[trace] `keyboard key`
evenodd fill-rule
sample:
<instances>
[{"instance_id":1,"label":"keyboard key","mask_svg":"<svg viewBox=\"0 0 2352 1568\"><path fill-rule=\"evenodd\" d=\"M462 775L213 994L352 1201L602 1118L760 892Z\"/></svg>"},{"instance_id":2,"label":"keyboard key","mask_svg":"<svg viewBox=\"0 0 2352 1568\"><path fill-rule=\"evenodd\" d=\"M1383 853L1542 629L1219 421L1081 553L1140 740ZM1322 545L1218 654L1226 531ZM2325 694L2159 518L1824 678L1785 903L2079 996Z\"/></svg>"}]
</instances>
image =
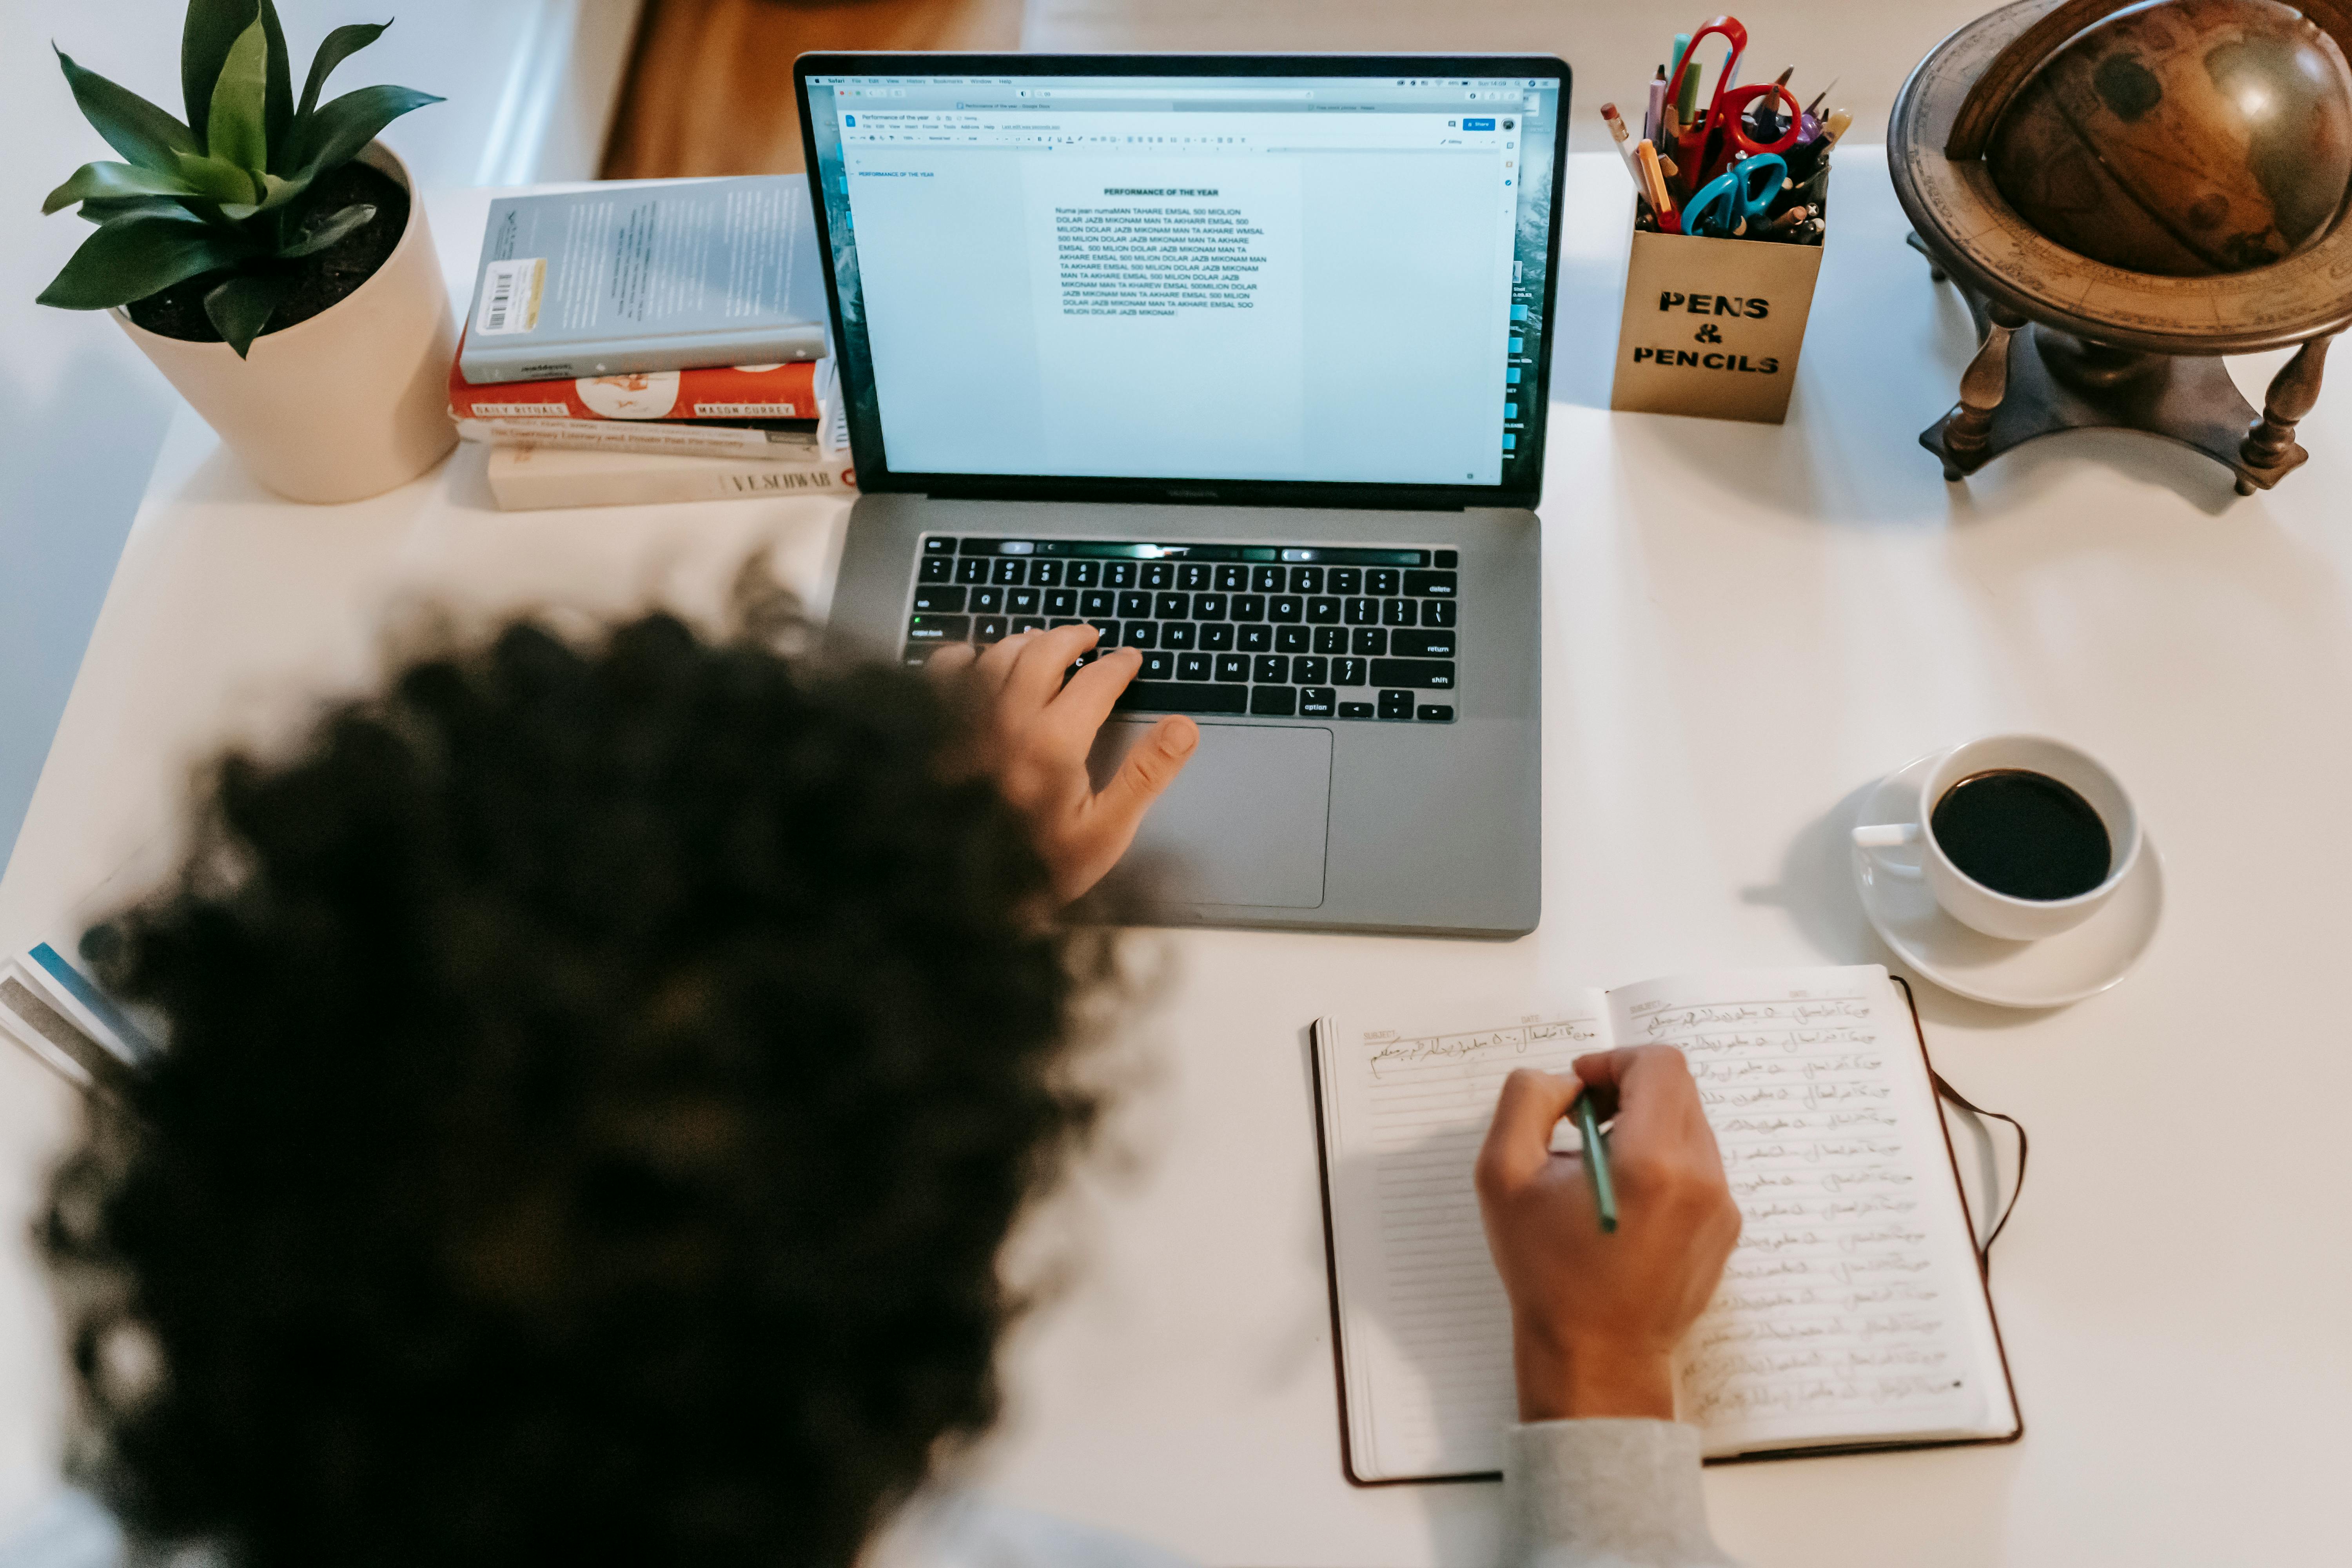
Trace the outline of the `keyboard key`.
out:
<instances>
[{"instance_id":1,"label":"keyboard key","mask_svg":"<svg viewBox=\"0 0 2352 1568\"><path fill-rule=\"evenodd\" d=\"M1091 588L1099 585L1101 563L1088 560L1080 560L1069 563L1066 581L1070 587L1081 589Z\"/></svg>"},{"instance_id":2,"label":"keyboard key","mask_svg":"<svg viewBox=\"0 0 2352 1568\"><path fill-rule=\"evenodd\" d=\"M1415 717L1418 721L1441 722L1451 721L1454 716L1454 709L1449 705L1421 705L1416 708Z\"/></svg>"},{"instance_id":3,"label":"keyboard key","mask_svg":"<svg viewBox=\"0 0 2352 1568\"><path fill-rule=\"evenodd\" d=\"M1147 621L1126 621L1122 626L1121 646L1140 648L1151 648L1157 647L1158 630L1157 623Z\"/></svg>"},{"instance_id":4,"label":"keyboard key","mask_svg":"<svg viewBox=\"0 0 2352 1568\"><path fill-rule=\"evenodd\" d=\"M1328 570L1325 591L1333 595L1344 596L1360 594L1361 590L1361 570L1354 567L1337 567Z\"/></svg>"},{"instance_id":5,"label":"keyboard key","mask_svg":"<svg viewBox=\"0 0 2352 1568\"><path fill-rule=\"evenodd\" d=\"M1275 647L1277 652L1305 654L1310 647L1310 629L1302 626L1285 625L1275 627Z\"/></svg>"},{"instance_id":6,"label":"keyboard key","mask_svg":"<svg viewBox=\"0 0 2352 1568\"><path fill-rule=\"evenodd\" d=\"M1141 710L1171 712L1241 714L1248 710L1249 687L1236 684L1214 684L1202 685L1138 680L1130 683L1117 700L1116 707L1124 710Z\"/></svg>"},{"instance_id":7,"label":"keyboard key","mask_svg":"<svg viewBox=\"0 0 2352 1568\"><path fill-rule=\"evenodd\" d=\"M1345 701L1339 704L1338 716L1342 719L1370 719L1376 716L1376 709L1372 703L1359 701Z\"/></svg>"},{"instance_id":8,"label":"keyboard key","mask_svg":"<svg viewBox=\"0 0 2352 1568\"><path fill-rule=\"evenodd\" d=\"M1341 618L1341 601L1336 597L1310 597L1307 603L1306 619L1311 624L1328 625L1339 623Z\"/></svg>"},{"instance_id":9,"label":"keyboard key","mask_svg":"<svg viewBox=\"0 0 2352 1568\"><path fill-rule=\"evenodd\" d=\"M976 584L987 582L990 563L987 559L979 557L965 557L958 560L955 566L955 582L965 584Z\"/></svg>"},{"instance_id":10,"label":"keyboard key","mask_svg":"<svg viewBox=\"0 0 2352 1568\"><path fill-rule=\"evenodd\" d=\"M1387 653L1389 632L1377 626L1360 626L1353 632L1350 651L1359 657L1378 657Z\"/></svg>"},{"instance_id":11,"label":"keyboard key","mask_svg":"<svg viewBox=\"0 0 2352 1568\"><path fill-rule=\"evenodd\" d=\"M1456 634L1450 630L1434 631L1401 629L1391 634L1389 652L1398 657L1454 658L1457 649Z\"/></svg>"},{"instance_id":12,"label":"keyboard key","mask_svg":"<svg viewBox=\"0 0 2352 1568\"><path fill-rule=\"evenodd\" d=\"M1118 623L1114 620L1091 619L1087 623L1095 626L1098 634L1097 648L1108 649L1118 646Z\"/></svg>"},{"instance_id":13,"label":"keyboard key","mask_svg":"<svg viewBox=\"0 0 2352 1568\"><path fill-rule=\"evenodd\" d=\"M1221 682L1244 682L1248 679L1249 658L1241 655L1224 654L1216 657L1214 679Z\"/></svg>"},{"instance_id":14,"label":"keyboard key","mask_svg":"<svg viewBox=\"0 0 2352 1568\"><path fill-rule=\"evenodd\" d=\"M1351 598L1345 601L1344 616L1346 623L1351 626L1365 626L1377 624L1379 612L1378 601L1369 598Z\"/></svg>"},{"instance_id":15,"label":"keyboard key","mask_svg":"<svg viewBox=\"0 0 2352 1568\"><path fill-rule=\"evenodd\" d=\"M1414 705L1412 692L1403 690L1386 690L1380 693L1378 700L1378 717L1382 720L1410 720L1412 716Z\"/></svg>"},{"instance_id":16,"label":"keyboard key","mask_svg":"<svg viewBox=\"0 0 2352 1568\"><path fill-rule=\"evenodd\" d=\"M986 616L976 620L974 626L974 641L983 645L992 644L1003 640L1009 633L1009 623L1003 616Z\"/></svg>"},{"instance_id":17,"label":"keyboard key","mask_svg":"<svg viewBox=\"0 0 2352 1568\"><path fill-rule=\"evenodd\" d=\"M902 651L902 663L908 667L919 668L928 663L929 659L939 645L909 644Z\"/></svg>"},{"instance_id":18,"label":"keyboard key","mask_svg":"<svg viewBox=\"0 0 2352 1568\"><path fill-rule=\"evenodd\" d=\"M1457 603L1447 600L1432 600L1423 602L1421 607L1421 624L1425 626L1451 627L1456 625Z\"/></svg>"},{"instance_id":19,"label":"keyboard key","mask_svg":"<svg viewBox=\"0 0 2352 1568\"><path fill-rule=\"evenodd\" d=\"M983 586L971 590L968 608L975 614L1002 614L1005 608L1004 600L1006 590L993 586Z\"/></svg>"},{"instance_id":20,"label":"keyboard key","mask_svg":"<svg viewBox=\"0 0 2352 1568\"><path fill-rule=\"evenodd\" d=\"M1108 590L1095 589L1083 592L1079 595L1081 615L1088 618L1106 618L1117 616L1118 595Z\"/></svg>"},{"instance_id":21,"label":"keyboard key","mask_svg":"<svg viewBox=\"0 0 2352 1568\"><path fill-rule=\"evenodd\" d=\"M1366 593L1374 596L1394 595L1400 592L1400 574L1396 569L1374 568L1366 571Z\"/></svg>"},{"instance_id":22,"label":"keyboard key","mask_svg":"<svg viewBox=\"0 0 2352 1568\"><path fill-rule=\"evenodd\" d=\"M1155 595L1151 613L1162 621L1191 619L1191 604L1189 595L1183 593L1164 592Z\"/></svg>"},{"instance_id":23,"label":"keyboard key","mask_svg":"<svg viewBox=\"0 0 2352 1568\"><path fill-rule=\"evenodd\" d=\"M1267 603L1267 619L1278 623L1295 623L1302 620L1304 612L1304 601L1297 595L1280 595L1270 598Z\"/></svg>"},{"instance_id":24,"label":"keyboard key","mask_svg":"<svg viewBox=\"0 0 2352 1568\"><path fill-rule=\"evenodd\" d=\"M1453 598L1457 594L1457 574L1452 571L1416 570L1405 572L1402 591L1408 595Z\"/></svg>"},{"instance_id":25,"label":"keyboard key","mask_svg":"<svg viewBox=\"0 0 2352 1568\"><path fill-rule=\"evenodd\" d=\"M1349 687L1363 686L1366 682L1368 665L1363 658L1341 658L1333 659L1332 683L1338 686Z\"/></svg>"},{"instance_id":26,"label":"keyboard key","mask_svg":"<svg viewBox=\"0 0 2352 1568\"><path fill-rule=\"evenodd\" d=\"M1204 621L1225 619L1227 613L1228 601L1226 595L1215 593L1196 594L1192 600L1192 618Z\"/></svg>"},{"instance_id":27,"label":"keyboard key","mask_svg":"<svg viewBox=\"0 0 2352 1568\"><path fill-rule=\"evenodd\" d=\"M1143 653L1137 679L1141 680L1162 681L1173 679L1176 655L1166 651L1151 650Z\"/></svg>"},{"instance_id":28,"label":"keyboard key","mask_svg":"<svg viewBox=\"0 0 2352 1568\"><path fill-rule=\"evenodd\" d=\"M1376 686L1451 689L1454 687L1455 665L1450 661L1383 658L1371 661L1370 680Z\"/></svg>"},{"instance_id":29,"label":"keyboard key","mask_svg":"<svg viewBox=\"0 0 2352 1568\"><path fill-rule=\"evenodd\" d=\"M1184 591L1192 592L1210 589L1213 585L1213 572L1209 564L1198 563L1179 563L1177 574L1177 587Z\"/></svg>"},{"instance_id":30,"label":"keyboard key","mask_svg":"<svg viewBox=\"0 0 2352 1568\"><path fill-rule=\"evenodd\" d=\"M1391 598L1382 602L1382 624L1391 626L1412 626L1417 622L1417 602L1410 599Z\"/></svg>"},{"instance_id":31,"label":"keyboard key","mask_svg":"<svg viewBox=\"0 0 2352 1568\"><path fill-rule=\"evenodd\" d=\"M1025 584L1027 561L1020 557L1005 557L994 561L992 581L1001 587Z\"/></svg>"},{"instance_id":32,"label":"keyboard key","mask_svg":"<svg viewBox=\"0 0 2352 1568\"><path fill-rule=\"evenodd\" d=\"M960 586L919 586L914 593L912 607L917 612L949 614L962 612L966 607L966 596L969 590Z\"/></svg>"},{"instance_id":33,"label":"keyboard key","mask_svg":"<svg viewBox=\"0 0 2352 1568\"><path fill-rule=\"evenodd\" d=\"M1324 593L1324 572L1322 568L1310 566L1297 566L1290 570L1288 586L1293 595L1310 595Z\"/></svg>"},{"instance_id":34,"label":"keyboard key","mask_svg":"<svg viewBox=\"0 0 2352 1568\"><path fill-rule=\"evenodd\" d=\"M1326 655L1344 654L1348 650L1349 636L1348 628L1338 626L1321 626L1314 628L1313 646L1315 653Z\"/></svg>"},{"instance_id":35,"label":"keyboard key","mask_svg":"<svg viewBox=\"0 0 2352 1568\"><path fill-rule=\"evenodd\" d=\"M1055 587L1062 583L1065 567L1063 562L1048 559L1038 559L1032 562L1029 569L1028 581L1031 585L1042 588Z\"/></svg>"},{"instance_id":36,"label":"keyboard key","mask_svg":"<svg viewBox=\"0 0 2352 1568\"><path fill-rule=\"evenodd\" d=\"M909 642L932 644L964 641L971 634L971 622L969 616L958 615L919 615L910 617L908 637Z\"/></svg>"},{"instance_id":37,"label":"keyboard key","mask_svg":"<svg viewBox=\"0 0 2352 1568\"><path fill-rule=\"evenodd\" d=\"M1044 611L1048 616L1069 617L1078 615L1079 595L1076 591L1066 588L1057 588L1046 592L1044 596Z\"/></svg>"},{"instance_id":38,"label":"keyboard key","mask_svg":"<svg viewBox=\"0 0 2352 1568\"><path fill-rule=\"evenodd\" d=\"M1119 593L1118 596L1118 613L1122 619L1149 619L1152 614L1152 595L1148 592L1137 590Z\"/></svg>"},{"instance_id":39,"label":"keyboard key","mask_svg":"<svg viewBox=\"0 0 2352 1568\"><path fill-rule=\"evenodd\" d=\"M1214 588L1220 592L1236 593L1247 588L1247 570L1239 564L1219 564L1214 569Z\"/></svg>"},{"instance_id":40,"label":"keyboard key","mask_svg":"<svg viewBox=\"0 0 2352 1568\"><path fill-rule=\"evenodd\" d=\"M1043 618L1032 616L1013 619L1011 629L1013 635L1046 629L1046 623Z\"/></svg>"},{"instance_id":41,"label":"keyboard key","mask_svg":"<svg viewBox=\"0 0 2352 1568\"><path fill-rule=\"evenodd\" d=\"M1434 554L1434 566L1443 569L1454 569L1458 564L1458 552L1452 550L1439 550Z\"/></svg>"},{"instance_id":42,"label":"keyboard key","mask_svg":"<svg viewBox=\"0 0 2352 1568\"><path fill-rule=\"evenodd\" d=\"M926 554L941 553L951 554L955 552L956 542L953 538L942 537L930 537L924 540L924 550Z\"/></svg>"},{"instance_id":43,"label":"keyboard key","mask_svg":"<svg viewBox=\"0 0 2352 1568\"><path fill-rule=\"evenodd\" d=\"M1071 618L1055 618L1051 620L1049 629L1058 629L1063 626L1084 624L1083 622Z\"/></svg>"},{"instance_id":44,"label":"keyboard key","mask_svg":"<svg viewBox=\"0 0 2352 1568\"><path fill-rule=\"evenodd\" d=\"M1320 686L1327 681L1328 660L1320 657L1303 656L1293 658L1291 679L1293 683L1302 686Z\"/></svg>"},{"instance_id":45,"label":"keyboard key","mask_svg":"<svg viewBox=\"0 0 2352 1568\"><path fill-rule=\"evenodd\" d=\"M1244 653L1264 653L1272 649L1272 628L1265 624L1243 625L1238 629L1237 647Z\"/></svg>"},{"instance_id":46,"label":"keyboard key","mask_svg":"<svg viewBox=\"0 0 2352 1568\"><path fill-rule=\"evenodd\" d=\"M1016 616L1030 616L1037 614L1042 605L1042 591L1033 587L1021 587L1009 590L1005 594L1005 608L1008 613Z\"/></svg>"},{"instance_id":47,"label":"keyboard key","mask_svg":"<svg viewBox=\"0 0 2352 1568\"><path fill-rule=\"evenodd\" d=\"M1258 683L1280 684L1288 681L1288 658L1277 655L1260 655L1254 658L1252 665L1252 679Z\"/></svg>"},{"instance_id":48,"label":"keyboard key","mask_svg":"<svg viewBox=\"0 0 2352 1568\"><path fill-rule=\"evenodd\" d=\"M1140 569L1140 586L1146 590L1158 591L1171 588L1174 582L1174 563L1163 561L1143 563Z\"/></svg>"},{"instance_id":49,"label":"keyboard key","mask_svg":"<svg viewBox=\"0 0 2352 1568\"><path fill-rule=\"evenodd\" d=\"M1299 716L1333 717L1336 710L1336 692L1328 688L1311 687L1300 690L1298 710Z\"/></svg>"},{"instance_id":50,"label":"keyboard key","mask_svg":"<svg viewBox=\"0 0 2352 1568\"><path fill-rule=\"evenodd\" d=\"M1296 710L1297 693L1296 689L1286 686L1258 685L1251 688L1250 714L1261 716L1292 716Z\"/></svg>"},{"instance_id":51,"label":"keyboard key","mask_svg":"<svg viewBox=\"0 0 2352 1568\"><path fill-rule=\"evenodd\" d=\"M954 561L945 557L927 557L922 561L918 580L925 584L945 584L952 579L955 570Z\"/></svg>"},{"instance_id":52,"label":"keyboard key","mask_svg":"<svg viewBox=\"0 0 2352 1568\"><path fill-rule=\"evenodd\" d=\"M1187 681L1206 681L1213 678L1213 657L1205 653L1187 652L1179 656L1177 661L1177 673L1180 679Z\"/></svg>"},{"instance_id":53,"label":"keyboard key","mask_svg":"<svg viewBox=\"0 0 2352 1568\"><path fill-rule=\"evenodd\" d=\"M1282 593L1286 586L1286 574L1281 567L1262 565L1255 568L1251 574L1250 587L1255 593L1265 595Z\"/></svg>"},{"instance_id":54,"label":"keyboard key","mask_svg":"<svg viewBox=\"0 0 2352 1568\"><path fill-rule=\"evenodd\" d=\"M1231 598L1232 618L1237 622L1258 622L1265 619L1265 598L1258 595L1238 595Z\"/></svg>"},{"instance_id":55,"label":"keyboard key","mask_svg":"<svg viewBox=\"0 0 2352 1568\"><path fill-rule=\"evenodd\" d=\"M1114 561L1103 563L1102 584L1112 589L1131 589L1137 586L1137 563L1131 561Z\"/></svg>"},{"instance_id":56,"label":"keyboard key","mask_svg":"<svg viewBox=\"0 0 2352 1568\"><path fill-rule=\"evenodd\" d=\"M1189 622L1177 621L1162 623L1160 645L1164 648L1175 650L1190 649L1195 646L1195 627Z\"/></svg>"},{"instance_id":57,"label":"keyboard key","mask_svg":"<svg viewBox=\"0 0 2352 1568\"><path fill-rule=\"evenodd\" d=\"M1221 652L1234 648L1235 629L1232 625L1224 623L1209 623L1201 626L1199 632L1199 647L1205 650Z\"/></svg>"}]
</instances>

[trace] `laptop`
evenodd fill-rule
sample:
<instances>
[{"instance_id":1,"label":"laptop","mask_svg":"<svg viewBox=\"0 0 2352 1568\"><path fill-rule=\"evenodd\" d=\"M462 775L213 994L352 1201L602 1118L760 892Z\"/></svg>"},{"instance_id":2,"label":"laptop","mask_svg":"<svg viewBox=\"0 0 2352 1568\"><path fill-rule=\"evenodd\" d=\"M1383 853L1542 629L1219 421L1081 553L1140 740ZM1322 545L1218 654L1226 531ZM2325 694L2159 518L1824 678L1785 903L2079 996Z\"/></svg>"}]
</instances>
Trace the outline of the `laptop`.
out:
<instances>
[{"instance_id":1,"label":"laptop","mask_svg":"<svg viewBox=\"0 0 2352 1568\"><path fill-rule=\"evenodd\" d=\"M919 664L940 647L1086 620L1144 662L1091 759L1100 778L1160 713L1192 714L1203 736L1186 770L1153 807L1124 867L1156 922L1505 937L1533 930L1540 905L1540 487L1570 69L1550 57L814 55L794 68L859 497L850 516L828 626L835 646Z\"/></svg>"}]
</instances>

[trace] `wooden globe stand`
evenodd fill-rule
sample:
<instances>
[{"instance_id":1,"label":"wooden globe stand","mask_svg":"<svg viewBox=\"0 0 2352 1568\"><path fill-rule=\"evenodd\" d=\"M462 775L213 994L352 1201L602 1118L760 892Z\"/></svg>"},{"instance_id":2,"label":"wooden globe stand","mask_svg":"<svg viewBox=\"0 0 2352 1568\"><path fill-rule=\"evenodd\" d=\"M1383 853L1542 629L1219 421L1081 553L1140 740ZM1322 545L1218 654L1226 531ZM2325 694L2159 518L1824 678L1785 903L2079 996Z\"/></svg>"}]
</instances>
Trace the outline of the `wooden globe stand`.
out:
<instances>
[{"instance_id":1,"label":"wooden globe stand","mask_svg":"<svg viewBox=\"0 0 2352 1568\"><path fill-rule=\"evenodd\" d=\"M2022 0L1963 26L1922 62L1904 87L1889 126L1889 159L1897 191L1936 281L1953 281L1972 314L1980 346L1961 377L1958 402L1918 438L1956 481L2024 442L2062 430L2134 429L2182 443L2231 469L2240 495L2272 487L2308 458L2294 432L2316 402L2328 343L2352 321L2352 225L2341 222L2301 254L2254 271L2206 277L2155 276L2107 266L2062 247L2032 229L1996 190L1982 152L2005 107L2038 65L2077 33L2134 0ZM2220 356L2289 347L2298 351L2273 379L2259 415L2238 391ZM2352 51L2352 0L2300 0L2299 9Z\"/></svg>"}]
</instances>

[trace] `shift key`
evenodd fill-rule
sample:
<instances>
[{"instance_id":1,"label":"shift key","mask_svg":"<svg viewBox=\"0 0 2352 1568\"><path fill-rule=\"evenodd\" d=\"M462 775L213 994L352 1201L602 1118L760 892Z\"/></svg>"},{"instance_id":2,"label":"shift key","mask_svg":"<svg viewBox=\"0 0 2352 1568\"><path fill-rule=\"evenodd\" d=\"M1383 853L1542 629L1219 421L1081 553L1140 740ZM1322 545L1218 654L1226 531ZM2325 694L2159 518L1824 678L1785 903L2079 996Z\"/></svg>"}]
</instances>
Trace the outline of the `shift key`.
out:
<instances>
[{"instance_id":1,"label":"shift key","mask_svg":"<svg viewBox=\"0 0 2352 1568\"><path fill-rule=\"evenodd\" d=\"M1455 685L1455 664L1449 660L1376 658L1370 661L1370 681L1373 687L1453 689Z\"/></svg>"}]
</instances>

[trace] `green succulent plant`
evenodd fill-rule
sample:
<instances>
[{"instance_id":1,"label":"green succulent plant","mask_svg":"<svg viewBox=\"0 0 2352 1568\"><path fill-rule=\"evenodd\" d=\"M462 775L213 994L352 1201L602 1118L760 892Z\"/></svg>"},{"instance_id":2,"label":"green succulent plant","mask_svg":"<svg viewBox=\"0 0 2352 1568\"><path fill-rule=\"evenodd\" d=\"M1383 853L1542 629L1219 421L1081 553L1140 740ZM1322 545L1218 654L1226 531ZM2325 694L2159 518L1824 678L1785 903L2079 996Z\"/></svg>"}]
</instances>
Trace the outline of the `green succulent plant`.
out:
<instances>
[{"instance_id":1,"label":"green succulent plant","mask_svg":"<svg viewBox=\"0 0 2352 1568\"><path fill-rule=\"evenodd\" d=\"M203 298L206 316L241 358L295 281L289 263L323 249L370 222L376 208L361 203L322 212L312 187L324 175L348 163L394 119L440 99L408 88L375 85L319 103L325 80L340 63L380 37L391 23L340 26L328 35L314 56L299 102L293 95L288 47L272 0L189 0L180 67L187 121L56 52L78 105L103 139L128 162L89 163L45 198L44 215L79 202L79 216L98 226L37 300L65 309L99 310L131 303L202 274L226 274Z\"/></svg>"}]
</instances>

